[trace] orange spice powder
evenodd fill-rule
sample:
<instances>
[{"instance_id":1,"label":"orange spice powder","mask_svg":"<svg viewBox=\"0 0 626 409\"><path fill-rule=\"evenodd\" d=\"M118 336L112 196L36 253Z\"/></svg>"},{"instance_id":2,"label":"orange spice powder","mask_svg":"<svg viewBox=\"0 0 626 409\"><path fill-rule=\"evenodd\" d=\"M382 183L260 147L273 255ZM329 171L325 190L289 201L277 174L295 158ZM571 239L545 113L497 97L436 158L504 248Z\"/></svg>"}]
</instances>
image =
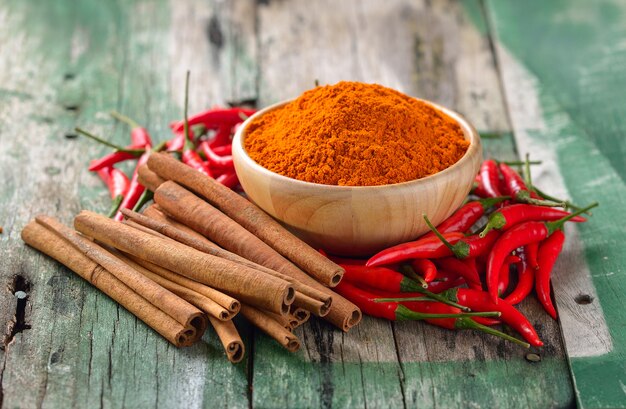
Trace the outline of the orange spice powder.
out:
<instances>
[{"instance_id":1,"label":"orange spice powder","mask_svg":"<svg viewBox=\"0 0 626 409\"><path fill-rule=\"evenodd\" d=\"M334 85L317 87L302 94L298 99L255 120L250 124L244 147L251 158L265 168L285 176L304 181L331 185L364 186L394 184L422 178L447 168L458 161L468 149L469 142L464 139L462 130L453 119L424 103L399 92L379 85L354 82L341 82Z\"/></svg>"}]
</instances>

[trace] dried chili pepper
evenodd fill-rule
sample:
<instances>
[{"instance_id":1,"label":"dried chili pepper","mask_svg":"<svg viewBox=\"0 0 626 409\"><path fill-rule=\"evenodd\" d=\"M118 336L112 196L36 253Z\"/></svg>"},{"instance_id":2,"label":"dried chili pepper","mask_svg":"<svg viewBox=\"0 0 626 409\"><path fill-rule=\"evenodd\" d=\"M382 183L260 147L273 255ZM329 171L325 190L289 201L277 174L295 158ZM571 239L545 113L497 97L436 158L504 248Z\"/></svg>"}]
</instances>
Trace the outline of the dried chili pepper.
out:
<instances>
[{"instance_id":1,"label":"dried chili pepper","mask_svg":"<svg viewBox=\"0 0 626 409\"><path fill-rule=\"evenodd\" d=\"M472 312L448 314L430 314L413 311L398 302L378 302L379 296L371 292L356 287L342 280L334 289L340 294L355 304L365 313L369 315L394 321L415 320L422 320L432 318L447 318L480 317L497 317L501 314L497 312L482 312L476 313Z\"/></svg>"},{"instance_id":2,"label":"dried chili pepper","mask_svg":"<svg viewBox=\"0 0 626 409\"><path fill-rule=\"evenodd\" d=\"M539 300L545 310L552 318L556 320L557 314L550 295L550 278L553 267L563 247L565 236L561 230L557 230L551 235L543 241L539 248L538 258L539 264L539 268L536 273L535 289Z\"/></svg>"},{"instance_id":3,"label":"dried chili pepper","mask_svg":"<svg viewBox=\"0 0 626 409\"><path fill-rule=\"evenodd\" d=\"M440 233L461 232L465 233L483 216L488 209L506 200L511 198L507 196L502 197L486 198L470 202L464 205L453 214L437 226L436 227ZM425 234L422 238L431 237L436 236L432 231Z\"/></svg>"},{"instance_id":4,"label":"dried chili pepper","mask_svg":"<svg viewBox=\"0 0 626 409\"><path fill-rule=\"evenodd\" d=\"M504 233L496 242L493 247L488 257L486 278L488 291L491 296L494 303L498 302L497 288L498 284L498 275L501 267L506 257L516 248L540 241L546 238L556 231L562 228L563 224L579 214L598 205L596 202L589 206L556 221L548 222L542 222L530 221L519 224Z\"/></svg>"},{"instance_id":5,"label":"dried chili pepper","mask_svg":"<svg viewBox=\"0 0 626 409\"><path fill-rule=\"evenodd\" d=\"M488 222L484 229L480 233L481 237L494 229L503 230L507 230L520 223L527 221L554 221L560 219L569 215L570 213L566 211L547 207L525 204L513 204L499 209L490 215ZM576 216L570 220L574 222L585 222L587 219L581 216Z\"/></svg>"},{"instance_id":6,"label":"dried chili pepper","mask_svg":"<svg viewBox=\"0 0 626 409\"><path fill-rule=\"evenodd\" d=\"M370 258L365 265L370 266L377 266L393 264L397 264L401 262L417 258L433 258L446 257L453 254L436 236L424 239L419 239L415 241L400 244L381 251ZM449 243L455 243L465 236L461 233L446 233L442 234Z\"/></svg>"}]
</instances>

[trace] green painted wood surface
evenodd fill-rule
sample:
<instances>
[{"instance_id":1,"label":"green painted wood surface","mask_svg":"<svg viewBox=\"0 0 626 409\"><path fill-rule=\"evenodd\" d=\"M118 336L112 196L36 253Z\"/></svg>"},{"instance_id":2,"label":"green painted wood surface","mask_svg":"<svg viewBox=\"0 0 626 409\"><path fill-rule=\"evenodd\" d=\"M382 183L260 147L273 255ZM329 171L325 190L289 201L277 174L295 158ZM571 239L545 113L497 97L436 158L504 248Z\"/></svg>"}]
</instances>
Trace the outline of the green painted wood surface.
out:
<instances>
[{"instance_id":1,"label":"green painted wood surface","mask_svg":"<svg viewBox=\"0 0 626 409\"><path fill-rule=\"evenodd\" d=\"M555 94L549 82L563 80L548 72L538 88L547 127L538 131L519 121L520 112L514 112L511 89L527 88L527 83L506 83L508 69L494 52L493 27L502 43L525 63L535 55L522 37L524 18L539 17L519 12L513 2L449 1L315 1L209 1L70 1L38 2L10 0L0 3L0 223L6 232L0 238L4 261L0 268L0 318L3 323L15 320L17 309L31 328L17 332L0 352L3 406L12 407L364 407L571 407L575 399L559 328L532 299L522 306L546 342L540 363L529 363L520 349L476 334L454 333L418 323L393 324L370 318L346 335L317 320L298 330L304 348L290 355L265 336L242 325L249 357L237 366L228 364L213 333L193 348L177 350L66 269L24 247L18 233L30 217L42 212L56 214L67 223L81 207L104 212L110 200L97 178L84 171L89 160L107 151L83 139L65 138L78 123L123 144L128 130L108 119L107 110L115 108L146 124L158 141L168 137L168 121L179 116L185 70L192 69L191 110L229 101L258 101L260 106L297 95L319 79L323 84L345 79L378 82L458 109L481 130L503 133L499 139L485 140L486 155L513 159L528 142L517 134L534 132L533 138L575 137L576 147L558 146L561 175L573 199L581 202L589 195L599 195L605 209L617 209L624 197L618 157L609 145L621 123L608 120L620 112L607 108L593 113L607 120L606 131L589 136L593 115L573 121L588 110L582 109L583 89L571 89ZM603 357L571 359L579 402L588 408L600 398L593 392L603 364L623 355L619 293L610 294L610 285L623 292L623 258L619 258L619 240L606 240L599 234L607 229L620 238L619 225L609 223L613 213L603 210L579 231L616 350ZM27 301L17 301L13 276L25 276ZM592 95L601 98L600 71L584 77L599 89ZM528 61L529 67L545 72L545 63ZM610 20L611 33L619 33L619 21ZM592 160L584 155L605 143ZM586 54L593 57L594 43L589 40ZM616 9L608 6L597 15L605 16ZM576 66L572 66L566 78L575 78Z\"/></svg>"},{"instance_id":2,"label":"green painted wood surface","mask_svg":"<svg viewBox=\"0 0 626 409\"><path fill-rule=\"evenodd\" d=\"M563 327L567 347L573 351L569 359L575 386L578 405L584 408L609 408L626 407L626 332L625 322L626 260L622 246L626 238L626 225L622 218L626 196L625 174L626 142L623 137L625 107L623 100L626 83L623 42L626 35L626 3L618 1L492 2L488 3L499 45L504 83L511 100L524 92L527 105L510 110L514 130L519 137L518 141L528 147L543 147L542 155L555 161L563 184L574 201L581 203L597 200L601 203L590 224L579 226L578 232L597 297L589 304L578 305L583 310L598 302L605 317L598 317L608 328L608 338L603 345L585 350L579 348L589 340L576 335L579 329L573 327ZM588 293L591 288L580 288L580 294ZM600 322L596 331L601 331L604 324ZM568 346L570 336L573 342Z\"/></svg>"}]
</instances>

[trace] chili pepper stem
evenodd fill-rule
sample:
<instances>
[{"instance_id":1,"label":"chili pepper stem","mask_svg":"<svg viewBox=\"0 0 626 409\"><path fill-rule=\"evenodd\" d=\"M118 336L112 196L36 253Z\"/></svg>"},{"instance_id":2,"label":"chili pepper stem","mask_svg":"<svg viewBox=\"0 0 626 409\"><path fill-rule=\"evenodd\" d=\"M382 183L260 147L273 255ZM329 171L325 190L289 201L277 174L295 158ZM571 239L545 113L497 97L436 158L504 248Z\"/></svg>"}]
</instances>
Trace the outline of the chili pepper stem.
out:
<instances>
[{"instance_id":1,"label":"chili pepper stem","mask_svg":"<svg viewBox=\"0 0 626 409\"><path fill-rule=\"evenodd\" d=\"M490 208L494 206L507 200L509 200L512 198L509 196L500 196L498 197L492 197L480 199L478 201L485 210Z\"/></svg>"},{"instance_id":2,"label":"chili pepper stem","mask_svg":"<svg viewBox=\"0 0 626 409\"><path fill-rule=\"evenodd\" d=\"M423 217L426 223L431 230L454 255L456 258L463 259L467 258L469 255L469 245L461 240L454 245L449 242L443 236L430 221L426 215L427 214L423 214Z\"/></svg>"},{"instance_id":3,"label":"chili pepper stem","mask_svg":"<svg viewBox=\"0 0 626 409\"><path fill-rule=\"evenodd\" d=\"M506 218L502 214L498 212L494 212L490 217L486 225L483 230L479 233L479 237L483 238L493 229L501 229L506 223Z\"/></svg>"},{"instance_id":4,"label":"chili pepper stem","mask_svg":"<svg viewBox=\"0 0 626 409\"><path fill-rule=\"evenodd\" d=\"M146 152L142 149L128 149L112 143L101 138L79 127L75 127L75 131L91 139L104 145L114 149L119 152L124 152L139 156Z\"/></svg>"},{"instance_id":5,"label":"chili pepper stem","mask_svg":"<svg viewBox=\"0 0 626 409\"><path fill-rule=\"evenodd\" d=\"M567 208L571 209L575 211L581 209L581 207L570 202L571 201L563 200L559 199L549 195L541 190L535 186L534 187L533 185L532 190L544 199L556 202L561 202L565 204L565 208ZM592 215L592 212L588 211L584 212L589 215Z\"/></svg>"},{"instance_id":6,"label":"chili pepper stem","mask_svg":"<svg viewBox=\"0 0 626 409\"><path fill-rule=\"evenodd\" d=\"M579 215L595 207L599 206L599 202L593 202L593 203L584 208L580 209L577 211L572 213L565 217L553 222L547 222L546 224L548 231L548 235L552 234L553 232L562 228L564 223L568 221L574 217Z\"/></svg>"},{"instance_id":7,"label":"chili pepper stem","mask_svg":"<svg viewBox=\"0 0 626 409\"><path fill-rule=\"evenodd\" d=\"M113 199L111 207L107 215L108 219L114 217L117 213L124 197L123 195L118 195Z\"/></svg>"},{"instance_id":8,"label":"chili pepper stem","mask_svg":"<svg viewBox=\"0 0 626 409\"><path fill-rule=\"evenodd\" d=\"M427 290L428 285L426 282L426 287L422 284L418 283L412 279L413 277L422 279L410 266L406 265L401 266L401 271L404 266L409 267L402 273L405 273L407 282L409 285L405 288L412 292L417 292L423 294L434 301L437 301L447 305L455 307L467 312L471 311L471 309L465 306L463 306L440 295Z\"/></svg>"},{"instance_id":9,"label":"chili pepper stem","mask_svg":"<svg viewBox=\"0 0 626 409\"><path fill-rule=\"evenodd\" d=\"M524 166L524 176L525 182L528 188L532 190L532 185L533 187L530 166L529 153L526 153L525 157Z\"/></svg>"},{"instance_id":10,"label":"chili pepper stem","mask_svg":"<svg viewBox=\"0 0 626 409\"><path fill-rule=\"evenodd\" d=\"M132 128L140 128L140 125L136 122L127 116L122 114L117 111L114 110L110 112L110 115L117 120L121 122L125 123L131 127Z\"/></svg>"},{"instance_id":11,"label":"chili pepper stem","mask_svg":"<svg viewBox=\"0 0 626 409\"><path fill-rule=\"evenodd\" d=\"M153 192L149 190L146 188L137 202L133 208L132 211L138 212L146 203L153 199Z\"/></svg>"},{"instance_id":12,"label":"chili pepper stem","mask_svg":"<svg viewBox=\"0 0 626 409\"><path fill-rule=\"evenodd\" d=\"M418 274L416 272L410 265L406 264L402 264L400 267L401 272L406 276L413 280L418 282L420 287L425 290L428 286L428 283Z\"/></svg>"},{"instance_id":13,"label":"chili pepper stem","mask_svg":"<svg viewBox=\"0 0 626 409\"><path fill-rule=\"evenodd\" d=\"M538 165L542 164L542 161L527 161L529 162L523 161L498 161L498 163L503 163L509 166L522 166L526 164L527 163L530 165Z\"/></svg>"},{"instance_id":14,"label":"chili pepper stem","mask_svg":"<svg viewBox=\"0 0 626 409\"><path fill-rule=\"evenodd\" d=\"M554 202L547 200L536 199L531 197L530 191L525 190L521 190L515 194L515 201L523 203L531 204L540 206L551 207L564 207L566 203L560 202Z\"/></svg>"},{"instance_id":15,"label":"chili pepper stem","mask_svg":"<svg viewBox=\"0 0 626 409\"><path fill-rule=\"evenodd\" d=\"M421 320L428 319L451 318L459 318L482 317L499 317L501 313L497 312L472 312L468 313L448 314L438 314L422 313L413 311L403 305L399 304L395 312L397 320Z\"/></svg>"},{"instance_id":16,"label":"chili pepper stem","mask_svg":"<svg viewBox=\"0 0 626 409\"><path fill-rule=\"evenodd\" d=\"M517 344L527 349L530 348L530 344L527 343L507 334L484 325L480 324L473 320L468 318L458 318L455 324L456 328L461 329L472 329L480 331L488 334L493 335Z\"/></svg>"},{"instance_id":17,"label":"chili pepper stem","mask_svg":"<svg viewBox=\"0 0 626 409\"><path fill-rule=\"evenodd\" d=\"M191 144L191 141L189 135L188 107L189 91L189 84L190 72L191 71L187 70L186 75L185 85L184 108L184 119L183 127L185 139L185 146L184 150L187 149L193 149L193 146L189 147L188 144Z\"/></svg>"}]
</instances>

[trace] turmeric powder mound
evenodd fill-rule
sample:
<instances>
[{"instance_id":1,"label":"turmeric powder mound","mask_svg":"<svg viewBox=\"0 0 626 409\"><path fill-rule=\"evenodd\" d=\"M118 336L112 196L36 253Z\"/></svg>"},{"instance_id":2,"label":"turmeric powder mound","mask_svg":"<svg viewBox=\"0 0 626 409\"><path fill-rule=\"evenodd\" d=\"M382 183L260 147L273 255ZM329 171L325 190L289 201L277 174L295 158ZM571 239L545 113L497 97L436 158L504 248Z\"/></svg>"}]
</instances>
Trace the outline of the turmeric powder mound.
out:
<instances>
[{"instance_id":1,"label":"turmeric powder mound","mask_svg":"<svg viewBox=\"0 0 626 409\"><path fill-rule=\"evenodd\" d=\"M447 168L458 161L468 149L469 142L464 139L462 129L453 119L424 103L399 92L379 85L354 82L341 82L334 85L317 87L304 93L296 100L257 119L250 124L244 147L252 159L267 169L288 177L304 181L330 185L363 186L394 184L422 178Z\"/></svg>"}]
</instances>

